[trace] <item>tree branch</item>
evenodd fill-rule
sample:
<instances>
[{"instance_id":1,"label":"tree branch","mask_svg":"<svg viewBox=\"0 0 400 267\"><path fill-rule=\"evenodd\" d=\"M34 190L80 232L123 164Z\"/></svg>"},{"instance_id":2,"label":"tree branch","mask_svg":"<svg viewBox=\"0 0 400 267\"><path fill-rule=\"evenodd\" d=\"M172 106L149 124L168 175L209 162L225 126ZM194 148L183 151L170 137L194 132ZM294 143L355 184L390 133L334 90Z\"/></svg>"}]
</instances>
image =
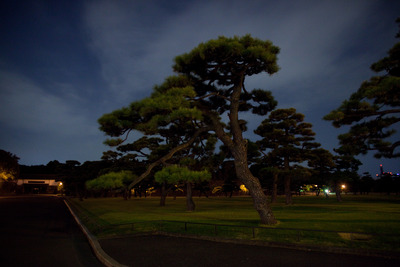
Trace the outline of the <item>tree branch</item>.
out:
<instances>
[{"instance_id":1,"label":"tree branch","mask_svg":"<svg viewBox=\"0 0 400 267\"><path fill-rule=\"evenodd\" d=\"M143 173L130 184L129 184L128 188L129 190L148 176L155 167L163 163L172 158L173 155L178 152L187 148L192 145L197 138L203 133L208 131L211 130L210 127L205 127L198 129L194 134L191 139L188 140L188 142L182 144L174 148L168 153L156 161L149 165L145 172Z\"/></svg>"},{"instance_id":2,"label":"tree branch","mask_svg":"<svg viewBox=\"0 0 400 267\"><path fill-rule=\"evenodd\" d=\"M218 93L217 91L217 93L213 92L213 93L208 94L198 98L194 98L195 102L196 101L202 100L211 96L217 96L222 98L228 101L231 101L231 99Z\"/></svg>"},{"instance_id":3,"label":"tree branch","mask_svg":"<svg viewBox=\"0 0 400 267\"><path fill-rule=\"evenodd\" d=\"M345 112L345 116L342 120L350 119L351 121L351 123L342 123L348 125L353 123L354 121L358 121L364 118L374 116L379 116L379 118L381 118L385 115L389 114L393 114L400 113L400 109L391 109L389 110L377 111L371 112L373 111L368 111L363 114L358 113L346 114ZM341 125L343 124L341 123L340 123Z\"/></svg>"},{"instance_id":4,"label":"tree branch","mask_svg":"<svg viewBox=\"0 0 400 267\"><path fill-rule=\"evenodd\" d=\"M240 81L234 86L232 95L232 99L231 103L229 116L230 120L231 131L233 135L233 138L234 142L241 143L243 140L242 132L239 121L238 117L240 101L240 98L242 86L244 82L244 74L240 76Z\"/></svg>"}]
</instances>

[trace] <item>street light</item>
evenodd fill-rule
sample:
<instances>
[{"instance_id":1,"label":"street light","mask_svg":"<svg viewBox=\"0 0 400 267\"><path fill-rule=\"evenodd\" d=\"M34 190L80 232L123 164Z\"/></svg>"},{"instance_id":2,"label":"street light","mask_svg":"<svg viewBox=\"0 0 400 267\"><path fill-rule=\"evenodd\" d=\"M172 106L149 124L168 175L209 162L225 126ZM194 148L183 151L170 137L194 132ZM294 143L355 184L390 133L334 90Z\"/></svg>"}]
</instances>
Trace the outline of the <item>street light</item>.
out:
<instances>
[{"instance_id":1,"label":"street light","mask_svg":"<svg viewBox=\"0 0 400 267\"><path fill-rule=\"evenodd\" d=\"M63 195L63 184L60 180L58 187L58 192L62 193L61 194L62 197Z\"/></svg>"}]
</instances>

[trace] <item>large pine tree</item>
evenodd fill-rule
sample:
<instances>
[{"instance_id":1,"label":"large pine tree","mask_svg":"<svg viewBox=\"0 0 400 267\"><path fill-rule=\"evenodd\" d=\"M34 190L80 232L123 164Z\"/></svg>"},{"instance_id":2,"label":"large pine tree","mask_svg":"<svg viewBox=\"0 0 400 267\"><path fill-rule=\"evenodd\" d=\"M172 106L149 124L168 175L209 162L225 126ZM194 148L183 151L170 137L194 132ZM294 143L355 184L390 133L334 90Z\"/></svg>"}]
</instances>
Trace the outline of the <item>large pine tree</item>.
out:
<instances>
[{"instance_id":1,"label":"large pine tree","mask_svg":"<svg viewBox=\"0 0 400 267\"><path fill-rule=\"evenodd\" d=\"M276 220L270 208L266 197L257 178L253 176L249 169L247 157L247 141L242 135L244 123L239 117L240 112L249 111L259 115L265 115L277 105L270 92L260 89L249 91L245 89L245 78L252 75L263 73L272 74L278 71L277 56L280 50L269 41L264 41L247 36L229 38L223 37L200 44L190 52L175 58L174 70L180 74L166 81L163 85L154 88L154 93L148 98L132 103L129 108L125 108L103 116L99 121L102 130L115 138L107 143L114 145L121 145L127 138L120 138L133 130L138 130L147 135L155 135L176 125L177 141L176 146L172 148L163 156L149 165L147 171L138 177L132 184L136 183L148 175L153 168L170 159L176 153L193 145L197 139L207 133L215 134L220 141L227 147L233 156L237 176L249 191L253 199L255 208L259 213L262 224L275 224Z\"/></svg>"}]
</instances>

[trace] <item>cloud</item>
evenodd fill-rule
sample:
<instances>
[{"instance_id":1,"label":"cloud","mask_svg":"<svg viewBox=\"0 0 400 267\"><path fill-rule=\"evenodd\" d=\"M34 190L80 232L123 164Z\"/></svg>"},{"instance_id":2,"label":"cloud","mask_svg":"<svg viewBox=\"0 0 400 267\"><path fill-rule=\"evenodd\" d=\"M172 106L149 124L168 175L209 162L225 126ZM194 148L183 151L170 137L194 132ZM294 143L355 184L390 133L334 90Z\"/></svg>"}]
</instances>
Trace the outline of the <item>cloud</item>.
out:
<instances>
[{"instance_id":1,"label":"cloud","mask_svg":"<svg viewBox=\"0 0 400 267\"><path fill-rule=\"evenodd\" d=\"M89 46L97 56L101 65L102 73L104 80L107 81L109 89L118 102L124 101L128 98L132 99L149 95L152 89L148 87L149 80L155 80L152 76L154 73L153 69L158 67L152 62L148 62L146 58L149 52L147 48L149 44L153 42L156 36L160 33L160 29L154 25L157 14L161 17L160 7L152 4L152 1L144 2L137 1L133 2L123 1L119 2L109 1L98 1L88 3L85 9L84 21L86 30L89 36L90 40ZM151 16L146 16L146 12L151 12Z\"/></svg>"},{"instance_id":2,"label":"cloud","mask_svg":"<svg viewBox=\"0 0 400 267\"><path fill-rule=\"evenodd\" d=\"M353 34L364 27L374 9L374 3L369 1L337 2L327 1L292 3L277 1L254 1L250 3L241 1L208 1L194 2L172 13L166 13L165 7L158 2L125 2L98 1L89 3L86 9L85 18L86 27L92 41L90 45L97 55L101 64L103 75L115 97L121 101L133 100L150 94L152 85L163 81L165 77L172 74L173 57L189 51L201 42L216 38L220 35L230 36L251 33L254 37L271 40L282 49L279 58L280 71L271 77L261 75L248 79L249 87L267 88L276 91L276 95L280 94L285 102L285 95L305 91L310 95L302 94L303 98L290 99L291 104L300 104L304 100L342 99L347 95L343 90L335 90L332 96L334 84L328 79L342 77L347 73L360 72L360 58L367 58L368 51L354 56L350 62L340 60L341 56L347 52L346 47L356 42L359 37ZM331 82L331 86L327 86L320 81ZM312 91L304 89L317 88Z\"/></svg>"},{"instance_id":3,"label":"cloud","mask_svg":"<svg viewBox=\"0 0 400 267\"><path fill-rule=\"evenodd\" d=\"M101 145L104 138L103 134L98 130L95 114L85 107L88 103L75 94L71 84L55 83L43 85L35 82L21 75L0 70L0 122L2 126L0 132L0 147L15 154L21 158L20 163L29 165L36 164L44 164L51 160L63 161L73 159L83 162L87 160L97 160L101 157L101 153L106 148ZM44 89L51 86L58 96Z\"/></svg>"},{"instance_id":4,"label":"cloud","mask_svg":"<svg viewBox=\"0 0 400 267\"><path fill-rule=\"evenodd\" d=\"M79 108L75 104L80 101L79 97L75 95L57 96L45 90L37 84L27 78L20 75L3 71L0 71L0 120L2 124L15 129L20 129L35 133L41 133L47 135L73 136L93 134L96 129L94 122L88 120ZM61 87L69 87L69 85L58 85Z\"/></svg>"},{"instance_id":5,"label":"cloud","mask_svg":"<svg viewBox=\"0 0 400 267\"><path fill-rule=\"evenodd\" d=\"M264 74L251 77L247 79L247 88L262 88L271 90L284 107L294 106L301 110L312 109L318 106L326 106L325 102L340 101L349 95L347 84L342 83L345 80L349 81L351 90L357 88L353 82L356 76L364 75L369 72L368 65L371 59L370 51L365 49L347 59L342 55L348 53L347 48L359 44L360 35L356 34L367 24L370 15L374 10L374 5L370 2L337 2L327 1L292 3L280 1L269 1L267 5L264 1L253 1L249 4L242 1L233 1L228 3L224 1L213 2L203 1L194 5L164 22L162 33L151 43L145 61L155 65L155 71L159 71L158 66L168 67L176 55L189 51L201 42L216 38L220 35L231 36L249 34L261 39L268 39L281 48L278 61L281 70L272 76ZM360 46L355 49L361 50Z\"/></svg>"}]
</instances>

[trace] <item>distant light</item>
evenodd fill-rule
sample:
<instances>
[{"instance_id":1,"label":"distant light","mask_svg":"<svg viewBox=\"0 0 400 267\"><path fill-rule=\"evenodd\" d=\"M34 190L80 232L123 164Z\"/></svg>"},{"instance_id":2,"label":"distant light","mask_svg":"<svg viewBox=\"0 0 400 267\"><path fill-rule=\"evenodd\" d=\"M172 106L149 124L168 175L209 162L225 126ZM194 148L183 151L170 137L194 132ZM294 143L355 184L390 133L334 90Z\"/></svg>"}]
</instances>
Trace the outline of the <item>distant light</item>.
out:
<instances>
[{"instance_id":1,"label":"distant light","mask_svg":"<svg viewBox=\"0 0 400 267\"><path fill-rule=\"evenodd\" d=\"M243 183L241 186L240 184L240 190L246 193L248 192L248 190Z\"/></svg>"},{"instance_id":2,"label":"distant light","mask_svg":"<svg viewBox=\"0 0 400 267\"><path fill-rule=\"evenodd\" d=\"M329 189L325 189L325 193L329 193Z\"/></svg>"},{"instance_id":3,"label":"distant light","mask_svg":"<svg viewBox=\"0 0 400 267\"><path fill-rule=\"evenodd\" d=\"M60 181L59 186L62 186L64 184L61 182Z\"/></svg>"},{"instance_id":4,"label":"distant light","mask_svg":"<svg viewBox=\"0 0 400 267\"><path fill-rule=\"evenodd\" d=\"M341 185L342 189L345 189L347 187L345 186L347 185L343 184Z\"/></svg>"},{"instance_id":5,"label":"distant light","mask_svg":"<svg viewBox=\"0 0 400 267\"><path fill-rule=\"evenodd\" d=\"M384 165L380 164L380 168L381 167Z\"/></svg>"}]
</instances>

